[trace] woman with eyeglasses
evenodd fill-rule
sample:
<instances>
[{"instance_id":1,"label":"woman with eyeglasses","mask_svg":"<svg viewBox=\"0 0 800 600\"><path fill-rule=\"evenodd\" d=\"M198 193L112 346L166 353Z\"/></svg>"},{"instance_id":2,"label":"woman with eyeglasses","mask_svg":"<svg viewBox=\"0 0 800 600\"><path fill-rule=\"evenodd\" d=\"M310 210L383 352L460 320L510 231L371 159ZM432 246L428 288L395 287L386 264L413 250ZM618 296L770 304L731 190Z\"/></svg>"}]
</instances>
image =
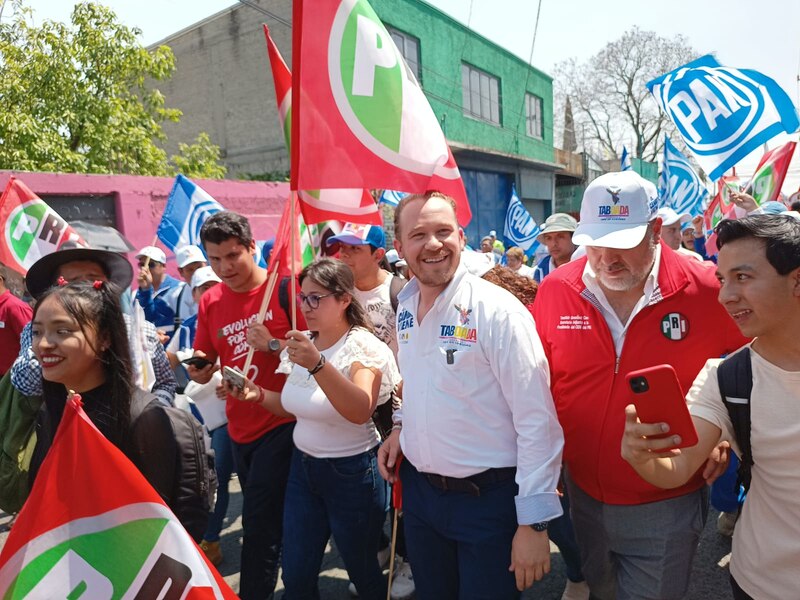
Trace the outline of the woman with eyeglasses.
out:
<instances>
[{"instance_id":1,"label":"woman with eyeglasses","mask_svg":"<svg viewBox=\"0 0 800 600\"><path fill-rule=\"evenodd\" d=\"M242 400L258 402L274 414L295 416L297 420L294 435L295 448L291 463L284 510L283 578L287 600L319 598L317 579L328 538L332 534L351 580L364 600L382 600L386 595L386 585L377 557L387 501L387 488L378 472L376 455L380 437L371 417L377 405L388 401L400 378L391 350L372 333L369 319L353 294L354 280L349 267L337 260L323 258L305 268L298 277L302 290L298 297L310 332L289 331L279 370L289 375L281 393L265 390L246 380L242 389L225 384L229 393Z\"/></svg>"}]
</instances>

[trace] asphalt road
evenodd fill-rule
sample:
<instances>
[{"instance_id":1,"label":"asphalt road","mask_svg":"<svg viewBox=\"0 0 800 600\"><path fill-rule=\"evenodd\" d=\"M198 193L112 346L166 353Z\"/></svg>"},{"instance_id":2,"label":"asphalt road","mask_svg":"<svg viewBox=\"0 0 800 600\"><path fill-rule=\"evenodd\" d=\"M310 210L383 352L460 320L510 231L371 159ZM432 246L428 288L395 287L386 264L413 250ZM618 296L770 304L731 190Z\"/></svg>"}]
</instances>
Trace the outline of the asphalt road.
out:
<instances>
[{"instance_id":1,"label":"asphalt road","mask_svg":"<svg viewBox=\"0 0 800 600\"><path fill-rule=\"evenodd\" d=\"M694 561L691 585L687 600L731 600L732 596L729 589L727 564L731 546L730 539L720 536L716 530L716 512L712 508ZM239 557L241 542L241 493L238 481L235 476L231 483L231 498L226 525L222 537L222 547L225 558L219 570L234 591L238 591L239 577ZM320 575L320 591L322 600L350 600L347 575L334 547L329 544L324 558ZM566 582L564 565L555 546L551 545L552 572L542 581L537 583L522 596L526 600L559 600ZM4 543L8 533L9 516L0 511L0 549ZM276 600L282 598L282 585L279 580Z\"/></svg>"}]
</instances>

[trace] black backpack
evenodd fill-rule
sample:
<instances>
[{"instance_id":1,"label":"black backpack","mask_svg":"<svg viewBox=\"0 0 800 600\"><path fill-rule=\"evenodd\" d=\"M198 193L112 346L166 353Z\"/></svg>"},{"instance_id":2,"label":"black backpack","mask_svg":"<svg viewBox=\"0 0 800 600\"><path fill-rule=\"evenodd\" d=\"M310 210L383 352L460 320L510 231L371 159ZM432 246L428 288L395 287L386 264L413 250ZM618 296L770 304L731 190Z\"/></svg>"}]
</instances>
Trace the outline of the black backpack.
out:
<instances>
[{"instance_id":1,"label":"black backpack","mask_svg":"<svg viewBox=\"0 0 800 600\"><path fill-rule=\"evenodd\" d=\"M717 375L721 396L729 414L740 451L740 462L737 472L737 484L744 487L745 493L749 489L751 481L751 471L754 463L752 455L750 434L751 426L751 411L750 400L753 387L751 358L749 346L727 358L718 366Z\"/></svg>"},{"instance_id":2,"label":"black backpack","mask_svg":"<svg viewBox=\"0 0 800 600\"><path fill-rule=\"evenodd\" d=\"M147 410L161 410L166 414L176 447L177 470L172 492L167 503L187 531L197 543L201 540L207 526L214 503L217 486L214 453L206 441L207 437L203 427L192 414L182 409L166 406L157 399L153 398L149 402L145 401L133 402L131 406L131 423L135 424L136 420Z\"/></svg>"}]
</instances>

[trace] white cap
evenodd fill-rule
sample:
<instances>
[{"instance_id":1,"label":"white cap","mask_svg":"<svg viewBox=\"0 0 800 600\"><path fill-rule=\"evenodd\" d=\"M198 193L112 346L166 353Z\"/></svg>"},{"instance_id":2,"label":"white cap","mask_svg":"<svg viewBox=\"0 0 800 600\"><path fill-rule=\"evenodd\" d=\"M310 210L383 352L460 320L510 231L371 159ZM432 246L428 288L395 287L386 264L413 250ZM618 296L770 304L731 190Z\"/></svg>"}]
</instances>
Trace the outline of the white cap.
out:
<instances>
[{"instance_id":1,"label":"white cap","mask_svg":"<svg viewBox=\"0 0 800 600\"><path fill-rule=\"evenodd\" d=\"M406 260L404 259L399 259L395 264L396 267L407 267L408 265Z\"/></svg>"},{"instance_id":2,"label":"white cap","mask_svg":"<svg viewBox=\"0 0 800 600\"><path fill-rule=\"evenodd\" d=\"M400 259L398 252L394 249L389 249L385 254L385 256L390 265L396 264Z\"/></svg>"},{"instance_id":3,"label":"white cap","mask_svg":"<svg viewBox=\"0 0 800 600\"><path fill-rule=\"evenodd\" d=\"M490 230L489 235L489 236L497 238L496 230Z\"/></svg>"},{"instance_id":4,"label":"white cap","mask_svg":"<svg viewBox=\"0 0 800 600\"><path fill-rule=\"evenodd\" d=\"M491 253L484 253L467 250L461 252L461 262L470 273L478 277L482 277L485 273L495 266L495 262Z\"/></svg>"},{"instance_id":5,"label":"white cap","mask_svg":"<svg viewBox=\"0 0 800 600\"><path fill-rule=\"evenodd\" d=\"M197 269L193 274L191 281L191 289L193 290L211 281L220 283L221 279L216 274L210 266L205 266Z\"/></svg>"},{"instance_id":6,"label":"white cap","mask_svg":"<svg viewBox=\"0 0 800 600\"><path fill-rule=\"evenodd\" d=\"M176 254L177 264L178 268L183 268L192 263L197 262L207 262L206 258L200 248L195 245L186 245L177 250Z\"/></svg>"},{"instance_id":7,"label":"white cap","mask_svg":"<svg viewBox=\"0 0 800 600\"><path fill-rule=\"evenodd\" d=\"M582 201L579 224L573 235L572 240L575 245L595 246L620 249L628 249L636 247L644 238L648 223L655 218L657 213L658 195L655 185L643 178L633 171L623 171L604 174L592 181L585 190Z\"/></svg>"},{"instance_id":8,"label":"white cap","mask_svg":"<svg viewBox=\"0 0 800 600\"><path fill-rule=\"evenodd\" d=\"M147 246L142 248L136 256L137 259L141 257L148 257L152 261L158 262L162 264L166 264L166 256L164 251L154 246Z\"/></svg>"},{"instance_id":9,"label":"white cap","mask_svg":"<svg viewBox=\"0 0 800 600\"><path fill-rule=\"evenodd\" d=\"M670 226L678 222L682 224L689 222L693 218L687 213L679 214L673 209L669 207L663 207L657 210L657 216L661 218L663 226Z\"/></svg>"}]
</instances>

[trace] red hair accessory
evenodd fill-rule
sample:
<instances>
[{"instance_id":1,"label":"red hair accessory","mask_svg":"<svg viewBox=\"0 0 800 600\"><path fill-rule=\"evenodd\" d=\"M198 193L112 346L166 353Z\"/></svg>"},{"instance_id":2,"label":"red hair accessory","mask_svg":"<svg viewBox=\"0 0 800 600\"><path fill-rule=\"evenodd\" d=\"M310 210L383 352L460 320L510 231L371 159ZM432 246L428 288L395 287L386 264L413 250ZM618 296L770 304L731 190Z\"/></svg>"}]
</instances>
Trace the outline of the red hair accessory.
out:
<instances>
[{"instance_id":1,"label":"red hair accessory","mask_svg":"<svg viewBox=\"0 0 800 600\"><path fill-rule=\"evenodd\" d=\"M68 284L68 282L63 276L59 276L56 283L60 287L64 286Z\"/></svg>"},{"instance_id":2,"label":"red hair accessory","mask_svg":"<svg viewBox=\"0 0 800 600\"><path fill-rule=\"evenodd\" d=\"M95 280L93 284L93 287L98 290L99 290L102 288L103 282L100 280Z\"/></svg>"}]
</instances>

